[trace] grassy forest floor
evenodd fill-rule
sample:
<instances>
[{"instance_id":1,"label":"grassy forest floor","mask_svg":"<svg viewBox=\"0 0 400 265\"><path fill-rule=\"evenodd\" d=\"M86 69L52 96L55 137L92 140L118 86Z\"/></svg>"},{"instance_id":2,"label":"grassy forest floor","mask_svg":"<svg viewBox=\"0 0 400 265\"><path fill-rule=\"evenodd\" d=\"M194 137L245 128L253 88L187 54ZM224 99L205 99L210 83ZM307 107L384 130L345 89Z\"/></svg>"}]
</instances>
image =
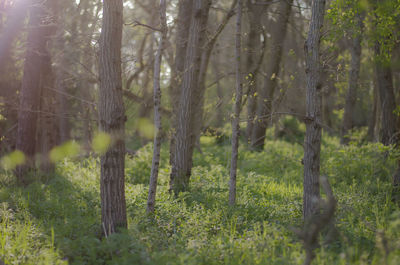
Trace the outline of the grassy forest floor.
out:
<instances>
[{"instance_id":1,"label":"grassy forest floor","mask_svg":"<svg viewBox=\"0 0 400 265\"><path fill-rule=\"evenodd\" d=\"M239 164L237 206L231 208L227 206L230 152L229 143L217 146L215 137L202 137L201 141L203 154L195 152L190 192L183 193L176 200L168 192L168 146L163 146L155 217L149 218L145 213L152 152L151 143L140 149L134 158L127 158L126 169L126 194L129 229L101 240L99 186L99 159L66 160L57 164L57 174L49 178L43 178L24 188L16 187L12 173L0 172L0 259L7 264L275 264L301 264L305 256L301 243L290 228L302 226L302 164L303 146L285 141L267 141L264 152L251 152L242 146L239 153ZM323 232L320 239L321 245L316 252L315 264L400 264L400 211L391 200L391 174L396 167L395 154L390 149L379 144L340 146L338 139L324 135L323 139L321 173L328 176L338 203L335 221L336 229Z\"/></svg>"}]
</instances>

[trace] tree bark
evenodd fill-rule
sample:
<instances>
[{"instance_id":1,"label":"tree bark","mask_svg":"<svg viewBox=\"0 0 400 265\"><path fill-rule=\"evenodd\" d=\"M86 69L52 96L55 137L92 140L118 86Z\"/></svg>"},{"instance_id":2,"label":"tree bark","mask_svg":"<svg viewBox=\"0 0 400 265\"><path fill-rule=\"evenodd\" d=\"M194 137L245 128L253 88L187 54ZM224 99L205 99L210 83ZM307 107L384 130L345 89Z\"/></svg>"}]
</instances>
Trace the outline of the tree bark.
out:
<instances>
[{"instance_id":1,"label":"tree bark","mask_svg":"<svg viewBox=\"0 0 400 265\"><path fill-rule=\"evenodd\" d=\"M307 39L305 45L306 71L306 83L307 87L306 96L306 131L304 147L304 171L303 194L303 217L305 221L312 216L316 211L320 197L319 186L320 162L321 134L321 90L322 86L320 78L321 73L320 52L320 48L321 32L323 25L325 9L325 0L314 0L312 3L311 20Z\"/></svg>"},{"instance_id":2,"label":"tree bark","mask_svg":"<svg viewBox=\"0 0 400 265\"><path fill-rule=\"evenodd\" d=\"M250 0L247 0L247 5L249 21L249 35L247 41L247 51L246 70L248 87L247 100L247 123L246 132L247 142L250 143L251 141L251 137L253 132L254 120L256 114L257 100L257 94L258 90L257 87L258 67L262 64L257 62L257 57L259 57L262 52L258 51L262 47L260 37L263 31L261 21L262 16L265 11L267 6L261 6ZM265 38L263 42L266 42Z\"/></svg>"},{"instance_id":3,"label":"tree bark","mask_svg":"<svg viewBox=\"0 0 400 265\"><path fill-rule=\"evenodd\" d=\"M212 51L219 36L222 32L235 12L234 12L237 0L233 0L230 9L226 14L222 21L212 36L207 42L202 50L201 64L200 66L198 86L193 95L194 101L193 99L194 104L193 111L194 115L192 115L192 124L193 132L191 145L193 146L199 145L200 139L201 129L203 125L204 105L204 96L206 89L206 80L208 67ZM191 153L191 161L193 155Z\"/></svg>"},{"instance_id":4,"label":"tree bark","mask_svg":"<svg viewBox=\"0 0 400 265\"><path fill-rule=\"evenodd\" d=\"M101 201L102 224L105 236L110 234L116 232L119 227L125 228L127 224L125 194L124 172L125 162L125 147L124 134L126 117L123 102L121 72L121 51L123 16L123 0L104 0L102 29L101 29L99 62L100 78L99 101L98 107L99 113L99 121L100 131L106 133L111 136L112 141L106 153L101 156L101 174L100 179Z\"/></svg>"},{"instance_id":5,"label":"tree bark","mask_svg":"<svg viewBox=\"0 0 400 265\"><path fill-rule=\"evenodd\" d=\"M357 89L359 85L359 80L361 57L361 52L362 32L354 32L353 35L352 44L350 48L351 54L351 59L349 76L348 87L344 111L343 122L341 134L341 144L348 144L349 140L348 133L353 128L354 124L353 116L354 114L354 109L357 99ZM360 13L356 16L357 22L357 28L361 31L363 26L363 19Z\"/></svg>"},{"instance_id":6,"label":"tree bark","mask_svg":"<svg viewBox=\"0 0 400 265\"><path fill-rule=\"evenodd\" d=\"M252 148L256 150L263 150L266 131L268 126L268 122L271 118L272 109L272 105L277 79L280 69L280 65L287 26L293 0L285 0L280 2L277 11L279 15L276 25L272 31L272 35L269 58L266 70L266 76L264 82L264 88L260 91L260 95L258 99L255 122L253 128L251 143Z\"/></svg>"},{"instance_id":7,"label":"tree bark","mask_svg":"<svg viewBox=\"0 0 400 265\"><path fill-rule=\"evenodd\" d=\"M377 58L375 60L375 68L377 80L377 85L379 93L380 104L380 108L382 113L381 124L380 141L385 145L396 144L398 136L397 135L397 118L395 113L396 105L393 86L392 73L391 67L389 62L382 58L380 51L380 44L376 42L375 49L375 54Z\"/></svg>"},{"instance_id":8,"label":"tree bark","mask_svg":"<svg viewBox=\"0 0 400 265\"><path fill-rule=\"evenodd\" d=\"M242 83L241 60L241 34L242 12L242 0L239 0L237 8L236 30L235 41L235 54L236 60L235 64L236 80L236 90L235 97L234 114L232 122L232 146L231 163L230 170L229 193L229 205L233 206L236 201L236 189L237 167L239 140L240 127L239 119L242 103Z\"/></svg>"},{"instance_id":9,"label":"tree bark","mask_svg":"<svg viewBox=\"0 0 400 265\"><path fill-rule=\"evenodd\" d=\"M170 185L175 194L187 190L191 173L193 147L192 143L194 135L193 120L194 110L195 92L198 87L201 63L202 49L205 42L205 35L209 9L210 7L210 0L195 0L193 3L192 18L190 28L190 35L188 40L187 49L184 67L179 105L179 110L175 138L174 163L171 170L171 181Z\"/></svg>"},{"instance_id":10,"label":"tree bark","mask_svg":"<svg viewBox=\"0 0 400 265\"><path fill-rule=\"evenodd\" d=\"M176 52L174 65L171 71L171 78L169 90L169 94L172 108L171 122L170 155L171 174L170 175L170 189L173 190L173 179L176 174L174 171L176 167L175 155L176 135L178 123L179 103L181 92L182 77L184 72L184 68L187 46L187 41L189 37L189 28L191 23L192 17L193 0L179 0L179 8L177 20L176 47Z\"/></svg>"},{"instance_id":11,"label":"tree bark","mask_svg":"<svg viewBox=\"0 0 400 265\"><path fill-rule=\"evenodd\" d=\"M40 125L40 134L41 138L37 138L40 145L41 157L41 163L40 167L43 172L50 174L54 172L54 165L49 156L50 151L57 145L58 129L56 117L57 113L56 108L55 79L52 63L51 44L55 36L57 28L56 29L58 10L58 1L48 1L44 2L46 13L46 32L45 30L46 45L43 50L41 81L40 84L41 90Z\"/></svg>"},{"instance_id":12,"label":"tree bark","mask_svg":"<svg viewBox=\"0 0 400 265\"><path fill-rule=\"evenodd\" d=\"M16 168L16 176L19 183L26 184L25 174L30 170L34 168L34 160L37 128L38 114L40 106L40 99L41 89L40 84L41 68L46 41L44 28L41 26L44 13L44 8L40 0L35 0L29 10L30 14L29 23L29 29L27 41L27 48L24 67L22 83L20 93L20 101L18 113L18 126L16 144L16 149L22 151L25 155L27 160L25 164Z\"/></svg>"},{"instance_id":13,"label":"tree bark","mask_svg":"<svg viewBox=\"0 0 400 265\"><path fill-rule=\"evenodd\" d=\"M147 207L147 212L154 212L156 193L157 187L158 173L160 160L161 138L161 132L162 128L161 123L160 107L161 103L160 75L161 71L161 66L163 50L165 45L165 40L167 37L166 7L166 0L160 0L160 20L162 32L154 64L154 117L155 131L154 146L152 164L150 180L148 196Z\"/></svg>"}]
</instances>

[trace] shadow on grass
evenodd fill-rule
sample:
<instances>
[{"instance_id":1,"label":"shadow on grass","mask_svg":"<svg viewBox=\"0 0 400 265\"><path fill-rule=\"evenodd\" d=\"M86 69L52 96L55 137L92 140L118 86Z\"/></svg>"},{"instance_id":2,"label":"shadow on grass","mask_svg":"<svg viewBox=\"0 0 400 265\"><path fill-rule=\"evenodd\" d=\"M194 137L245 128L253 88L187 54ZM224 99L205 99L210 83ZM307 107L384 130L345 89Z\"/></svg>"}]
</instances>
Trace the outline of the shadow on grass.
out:
<instances>
[{"instance_id":1,"label":"shadow on grass","mask_svg":"<svg viewBox=\"0 0 400 265\"><path fill-rule=\"evenodd\" d=\"M35 226L39 227L45 235L53 241L55 248L59 250L64 258L71 264L109 264L109 262L120 264L145 264L142 259L144 250L142 246L135 241L133 236L126 230L116 235L112 235L106 239L101 238L102 232L100 222L100 201L98 187L98 182L94 179L89 181L83 179L86 176L82 176L82 182L73 182L61 174L55 174L53 177L48 179L45 184L41 181L36 181L24 188L13 186L8 187L8 192L17 194L19 196L12 196L10 202L17 210L27 211L32 219Z\"/></svg>"}]
</instances>

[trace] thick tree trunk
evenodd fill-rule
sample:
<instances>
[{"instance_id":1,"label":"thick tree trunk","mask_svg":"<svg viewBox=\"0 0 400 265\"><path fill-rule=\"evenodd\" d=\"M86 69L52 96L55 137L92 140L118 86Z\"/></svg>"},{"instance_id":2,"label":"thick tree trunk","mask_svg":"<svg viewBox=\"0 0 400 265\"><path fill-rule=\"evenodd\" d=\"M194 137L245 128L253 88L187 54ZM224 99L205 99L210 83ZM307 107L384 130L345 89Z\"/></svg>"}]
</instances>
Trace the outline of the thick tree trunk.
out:
<instances>
[{"instance_id":1,"label":"thick tree trunk","mask_svg":"<svg viewBox=\"0 0 400 265\"><path fill-rule=\"evenodd\" d=\"M203 110L204 102L204 96L206 88L206 80L210 57L216 42L219 36L222 32L225 27L228 23L230 19L234 14L234 10L237 2L237 0L233 0L230 10L227 13L213 35L207 42L202 50L201 64L199 74L199 79L197 88L194 92L193 97L194 106L193 107L192 123L193 133L191 146L199 145L199 138L201 133L201 129L203 125L203 120L204 108ZM192 154L191 157L192 160Z\"/></svg>"},{"instance_id":2,"label":"thick tree trunk","mask_svg":"<svg viewBox=\"0 0 400 265\"><path fill-rule=\"evenodd\" d=\"M325 0L314 0L312 3L312 12L308 35L305 45L306 71L307 88L306 95L306 132L304 146L304 171L303 194L303 217L306 221L315 213L320 196L319 185L320 163L321 133L321 90L322 86L320 78L321 73L320 52L320 43L324 18L325 8Z\"/></svg>"},{"instance_id":3,"label":"thick tree trunk","mask_svg":"<svg viewBox=\"0 0 400 265\"><path fill-rule=\"evenodd\" d=\"M276 25L272 31L269 59L266 70L266 76L264 82L264 88L260 91L260 95L258 99L255 123L254 123L251 142L252 149L263 150L264 146L264 142L269 119L271 121L272 105L277 79L280 69L280 64L286 32L288 20L290 15L291 7L293 0L284 0L279 3L278 10L279 16Z\"/></svg>"},{"instance_id":4,"label":"thick tree trunk","mask_svg":"<svg viewBox=\"0 0 400 265\"><path fill-rule=\"evenodd\" d=\"M163 50L165 45L165 41L167 37L166 7L166 0L160 0L160 20L162 32L154 64L154 117L155 131L154 146L152 164L150 180L148 196L147 207L147 212L154 212L156 193L157 187L158 173L160 160L161 138L161 132L162 128L161 123L160 107L161 103L160 75L161 71L161 66Z\"/></svg>"},{"instance_id":5,"label":"thick tree trunk","mask_svg":"<svg viewBox=\"0 0 400 265\"><path fill-rule=\"evenodd\" d=\"M38 113L40 105L40 97L41 91L40 84L41 68L46 41L44 28L41 25L44 12L44 7L40 0L36 0L30 8L29 29L27 42L27 46L22 83L20 93L20 101L18 113L18 126L16 144L16 149L22 151L25 155L27 160L25 165L17 167L16 172L16 176L20 184L25 184L26 180L25 176L26 172L34 167L34 157L35 153Z\"/></svg>"},{"instance_id":6,"label":"thick tree trunk","mask_svg":"<svg viewBox=\"0 0 400 265\"><path fill-rule=\"evenodd\" d=\"M176 174L173 170L176 170L175 153L175 144L178 123L179 103L181 92L182 77L184 72L184 66L189 35L189 28L191 23L192 17L193 0L179 0L179 8L177 20L176 47L176 52L174 66L171 72L171 78L169 90L169 94L172 108L171 122L170 155L171 174L170 175L170 189L173 190L173 179Z\"/></svg>"},{"instance_id":7,"label":"thick tree trunk","mask_svg":"<svg viewBox=\"0 0 400 265\"><path fill-rule=\"evenodd\" d=\"M56 104L55 83L55 78L52 64L51 47L51 43L56 34L56 30L58 10L58 1L47 1L44 3L46 12L46 31L45 36L47 45L45 46L43 51L41 81L41 96L40 121L40 134L41 138L37 138L40 145L41 157L41 162L40 169L50 175L54 170L54 165L49 156L51 149L57 145L58 132Z\"/></svg>"},{"instance_id":8,"label":"thick tree trunk","mask_svg":"<svg viewBox=\"0 0 400 265\"><path fill-rule=\"evenodd\" d=\"M235 54L236 60L235 64L236 80L236 90L235 97L234 114L232 122L232 144L231 163L230 170L229 193L229 205L233 206L236 201L236 189L237 167L239 140L240 126L239 119L242 103L242 83L241 60L241 33L242 5L242 0L238 0L236 26L235 47Z\"/></svg>"},{"instance_id":9,"label":"thick tree trunk","mask_svg":"<svg viewBox=\"0 0 400 265\"><path fill-rule=\"evenodd\" d=\"M100 130L110 135L112 140L111 144L105 154L101 155L101 175L100 179L101 201L102 224L105 236L117 231L118 227L126 227L127 224L124 179L125 155L125 149L124 134L126 117L124 107L122 91L121 68L121 51L123 16L123 0L105 0L103 8L103 18L100 42L99 66L100 74L99 105L98 103Z\"/></svg>"},{"instance_id":10,"label":"thick tree trunk","mask_svg":"<svg viewBox=\"0 0 400 265\"><path fill-rule=\"evenodd\" d=\"M375 68L377 80L377 85L379 93L380 105L381 110L382 114L381 123L381 137L380 141L385 145L396 144L398 136L397 135L397 118L394 112L396 105L393 86L392 73L390 62L385 61L381 57L379 44L377 43L375 46L375 52L377 57L375 64Z\"/></svg>"},{"instance_id":11,"label":"thick tree trunk","mask_svg":"<svg viewBox=\"0 0 400 265\"><path fill-rule=\"evenodd\" d=\"M190 35L188 40L187 49L182 80L182 86L179 104L179 110L175 138L174 163L171 170L171 188L176 195L181 191L187 190L191 173L193 147L192 140L194 136L193 119L193 115L197 115L194 111L195 92L198 87L201 63L202 52L202 48L205 42L207 21L210 4L210 0L195 0L193 4L192 17L190 28Z\"/></svg>"},{"instance_id":12,"label":"thick tree trunk","mask_svg":"<svg viewBox=\"0 0 400 265\"><path fill-rule=\"evenodd\" d=\"M251 141L251 137L253 132L254 120L256 114L257 100L257 93L258 91L257 86L258 68L261 64L257 63L257 59L264 51L260 52L261 46L261 40L260 38L263 32L261 21L262 16L266 9L266 6L261 6L250 0L247 0L247 5L249 21L249 32L247 42L247 48L246 73L246 77L248 85L247 100L247 123L246 134L247 142L250 143ZM266 41L264 38L264 42Z\"/></svg>"},{"instance_id":13,"label":"thick tree trunk","mask_svg":"<svg viewBox=\"0 0 400 265\"><path fill-rule=\"evenodd\" d=\"M51 56L48 50L45 53L43 60L42 65L43 72L41 78L41 109L40 114L41 138L37 140L39 140L42 157L41 163L40 167L42 171L48 174L52 173L54 170L54 165L49 156L51 149L57 145L58 129L56 118L56 105L55 82L54 74L53 73Z\"/></svg>"},{"instance_id":14,"label":"thick tree trunk","mask_svg":"<svg viewBox=\"0 0 400 265\"><path fill-rule=\"evenodd\" d=\"M352 44L350 48L351 54L351 59L349 76L348 87L344 111L343 121L341 135L341 144L348 144L350 139L347 135L354 125L353 117L354 115L354 110L357 99L357 90L359 83L359 78L361 58L361 47L362 37L361 32L354 32L353 37ZM359 13L357 17L358 26L360 30L362 29L363 19Z\"/></svg>"}]
</instances>

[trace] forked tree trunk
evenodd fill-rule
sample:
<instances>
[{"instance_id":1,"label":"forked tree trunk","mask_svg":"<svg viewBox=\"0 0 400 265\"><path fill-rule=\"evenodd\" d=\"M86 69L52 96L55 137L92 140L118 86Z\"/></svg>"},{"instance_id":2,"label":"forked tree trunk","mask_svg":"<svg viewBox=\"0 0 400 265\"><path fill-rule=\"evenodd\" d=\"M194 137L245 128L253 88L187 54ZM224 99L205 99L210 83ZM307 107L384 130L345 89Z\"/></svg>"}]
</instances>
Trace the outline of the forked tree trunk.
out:
<instances>
[{"instance_id":1,"label":"forked tree trunk","mask_svg":"<svg viewBox=\"0 0 400 265\"><path fill-rule=\"evenodd\" d=\"M324 18L325 4L325 0L314 0L312 3L311 20L307 39L305 45L306 73L306 82L307 86L306 97L306 132L304 146L304 171L303 194L303 218L306 220L312 216L318 207L318 202L320 198L319 184L320 164L321 132L321 90L322 86L320 78L321 73L320 52L320 43Z\"/></svg>"},{"instance_id":2,"label":"forked tree trunk","mask_svg":"<svg viewBox=\"0 0 400 265\"><path fill-rule=\"evenodd\" d=\"M171 188L175 194L187 190L191 173L193 148L192 141L192 137L194 137L193 119L193 115L198 115L194 111L195 92L198 88L198 84L201 64L202 50L204 43L205 45L206 28L209 10L211 4L210 0L195 0L193 3L192 17L186 55L182 80L182 86L179 103L179 110L175 138L174 163L171 170Z\"/></svg>"},{"instance_id":3,"label":"forked tree trunk","mask_svg":"<svg viewBox=\"0 0 400 265\"><path fill-rule=\"evenodd\" d=\"M123 100L121 72L121 49L123 17L123 0L104 0L102 29L101 29L99 62L100 78L99 101L98 107L99 113L99 126L101 131L111 136L112 141L108 149L101 157L101 173L100 180L102 227L106 236L117 231L119 227L125 228L127 224L124 180L125 154L124 132L126 119Z\"/></svg>"},{"instance_id":4,"label":"forked tree trunk","mask_svg":"<svg viewBox=\"0 0 400 265\"><path fill-rule=\"evenodd\" d=\"M351 54L351 59L349 77L348 86L348 90L346 95L346 99L344 111L343 122L341 134L341 144L348 144L350 139L347 135L354 125L353 114L354 116L354 110L357 99L357 90L359 83L359 78L361 58L361 49L362 33L360 32L353 32L353 37L352 44L350 48ZM363 19L359 13L356 18L357 22L358 29L361 31L363 22Z\"/></svg>"},{"instance_id":5,"label":"forked tree trunk","mask_svg":"<svg viewBox=\"0 0 400 265\"><path fill-rule=\"evenodd\" d=\"M238 154L239 140L240 126L239 122L239 118L241 110L242 100L242 84L241 61L241 30L242 8L242 0L239 0L237 8L236 30L235 41L235 57L236 86L235 101L234 110L234 114L232 122L232 146L231 163L230 170L229 193L229 205L233 206L236 201L236 189L237 167Z\"/></svg>"},{"instance_id":6,"label":"forked tree trunk","mask_svg":"<svg viewBox=\"0 0 400 265\"><path fill-rule=\"evenodd\" d=\"M160 76L161 70L161 66L163 50L165 45L165 41L167 37L166 7L166 0L160 0L160 20L162 32L154 64L154 82L153 86L154 88L154 117L155 131L154 146L152 164L150 180L148 196L147 207L147 212L154 212L156 193L157 187L158 173L160 160L161 138L161 129L162 131L160 109L161 101Z\"/></svg>"},{"instance_id":7,"label":"forked tree trunk","mask_svg":"<svg viewBox=\"0 0 400 265\"><path fill-rule=\"evenodd\" d=\"M251 145L253 149L259 150L263 150L268 123L271 119L272 111L272 105L276 84L280 69L280 65L289 16L291 11L291 6L294 0L284 0L279 3L277 11L279 15L276 25L272 31L272 36L266 71L263 89L260 90L260 95L258 98L256 116L252 134Z\"/></svg>"},{"instance_id":8,"label":"forked tree trunk","mask_svg":"<svg viewBox=\"0 0 400 265\"><path fill-rule=\"evenodd\" d=\"M25 164L16 168L16 176L19 183L24 184L26 183L25 173L34 167L34 157L35 153L38 113L40 105L40 80L43 51L46 43L45 33L43 27L41 27L42 20L44 13L43 6L40 0L35 0L30 8L29 29L27 41L27 47L21 88L20 93L20 101L18 113L18 127L16 141L16 149L22 151L25 155L27 160Z\"/></svg>"},{"instance_id":9,"label":"forked tree trunk","mask_svg":"<svg viewBox=\"0 0 400 265\"><path fill-rule=\"evenodd\" d=\"M230 10L227 12L220 25L219 25L214 33L204 46L202 50L201 64L199 74L199 79L197 88L194 92L193 96L194 98L193 103L194 101L192 120L192 125L193 131L191 143L193 151L194 146L198 145L201 132L201 129L203 125L204 103L204 96L206 89L206 80L208 67L212 51L219 36L222 32L235 12L234 12L237 0L233 0L231 6ZM190 157L192 161L193 152Z\"/></svg>"}]
</instances>

